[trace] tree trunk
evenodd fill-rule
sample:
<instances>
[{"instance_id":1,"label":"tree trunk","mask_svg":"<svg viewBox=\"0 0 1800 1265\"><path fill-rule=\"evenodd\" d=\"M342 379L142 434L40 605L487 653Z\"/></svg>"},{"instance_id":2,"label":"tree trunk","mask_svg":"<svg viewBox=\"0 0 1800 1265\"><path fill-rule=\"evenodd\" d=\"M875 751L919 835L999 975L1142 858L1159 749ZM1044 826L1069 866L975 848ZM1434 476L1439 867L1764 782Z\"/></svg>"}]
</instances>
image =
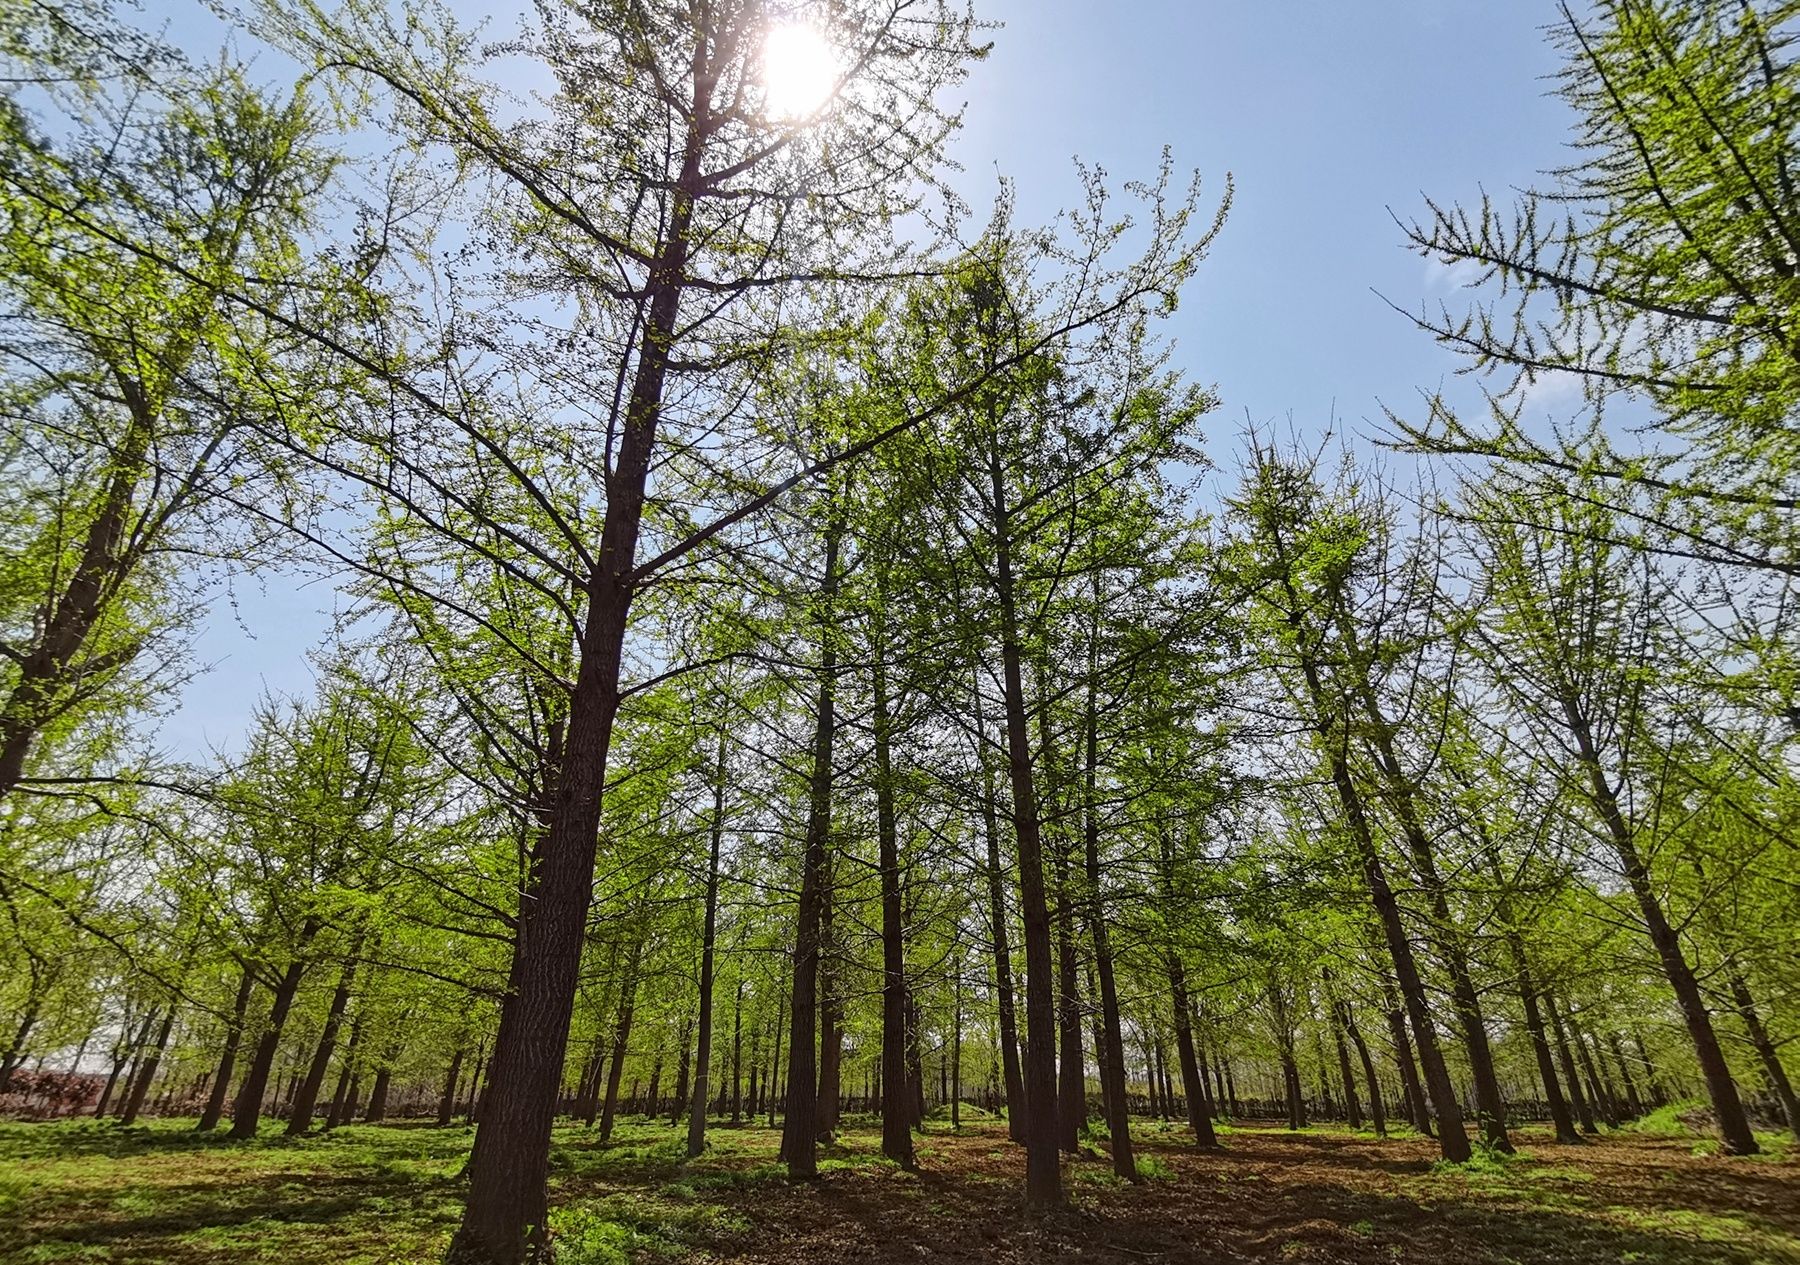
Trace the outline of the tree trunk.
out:
<instances>
[{"instance_id":1,"label":"tree trunk","mask_svg":"<svg viewBox=\"0 0 1800 1265\"><path fill-rule=\"evenodd\" d=\"M328 1010L312 1062L296 1096L285 1131L289 1136L303 1134L310 1130L318 1093L323 1085L335 1051L337 1035L350 998L356 962L354 956L346 960Z\"/></svg>"},{"instance_id":2,"label":"tree trunk","mask_svg":"<svg viewBox=\"0 0 1800 1265\"><path fill-rule=\"evenodd\" d=\"M1300 1076L1293 1043L1294 1032L1289 1008L1279 987L1272 978L1267 986L1267 996L1271 1005L1289 1129L1297 1131L1308 1126L1303 1087Z\"/></svg>"},{"instance_id":3,"label":"tree trunk","mask_svg":"<svg viewBox=\"0 0 1800 1265\"><path fill-rule=\"evenodd\" d=\"M1332 779L1358 851L1373 903L1382 926L1402 998L1409 1015L1425 1082L1436 1115L1441 1153L1452 1162L1466 1161L1472 1153L1463 1125L1462 1115L1437 1038L1423 986L1398 905L1388 881L1367 820L1360 794L1353 783L1346 758L1340 748L1331 755ZM1421 1117L1428 1115L1421 1096Z\"/></svg>"},{"instance_id":4,"label":"tree trunk","mask_svg":"<svg viewBox=\"0 0 1800 1265\"><path fill-rule=\"evenodd\" d=\"M1076 903L1071 883L1070 845L1059 830L1059 842L1052 844L1055 863L1055 916L1058 981L1058 1019L1060 1050L1057 1109L1058 1138L1061 1149L1072 1154L1079 1152L1081 1132L1087 1122L1086 1074L1082 1030L1082 1008L1074 931ZM1046 778L1053 778L1055 766L1048 723L1048 707L1039 710L1041 762ZM1096 1043L1096 1059L1104 1058L1104 1050ZM1052 800L1052 817L1056 809Z\"/></svg>"},{"instance_id":5,"label":"tree trunk","mask_svg":"<svg viewBox=\"0 0 1800 1265\"><path fill-rule=\"evenodd\" d=\"M275 988L270 1009L250 1067L234 1101L232 1127L228 1134L232 1139L254 1138L259 1124L263 1102L286 1021L303 975L305 964L303 949L318 932L318 920L310 919L302 926L300 941Z\"/></svg>"},{"instance_id":6,"label":"tree trunk","mask_svg":"<svg viewBox=\"0 0 1800 1265\"><path fill-rule=\"evenodd\" d=\"M748 1085L744 1108L746 1115L752 1124L760 1113L761 1072L760 1051L761 1029L758 1025L752 1029L752 1036L748 1075Z\"/></svg>"},{"instance_id":7,"label":"tree trunk","mask_svg":"<svg viewBox=\"0 0 1800 1265\"><path fill-rule=\"evenodd\" d=\"M1381 974L1380 983L1383 995L1384 1011L1401 1081L1404 1110L1409 1121L1425 1136L1432 1136L1433 1128L1429 1108L1425 1100L1406 1026L1406 1020L1392 982L1385 974Z\"/></svg>"},{"instance_id":8,"label":"tree trunk","mask_svg":"<svg viewBox=\"0 0 1800 1265\"><path fill-rule=\"evenodd\" d=\"M1582 1089L1578 1073L1569 1046L1568 1038L1561 1014L1551 993L1547 990L1540 995L1549 1016L1565 1082L1568 1087L1570 1099L1582 1132L1588 1134L1597 1134L1598 1130L1587 1098Z\"/></svg>"},{"instance_id":9,"label":"tree trunk","mask_svg":"<svg viewBox=\"0 0 1800 1265\"><path fill-rule=\"evenodd\" d=\"M1800 1139L1800 1101L1780 1059L1778 1051L1759 1015L1753 997L1741 975L1733 968L1728 977L1733 999L1760 1060L1772 1090L1781 1104L1792 1132ZM1619 1058L1620 1068L1624 1071L1623 1056L1617 1052L1617 1036L1614 1036L1615 1056Z\"/></svg>"},{"instance_id":10,"label":"tree trunk","mask_svg":"<svg viewBox=\"0 0 1800 1265\"><path fill-rule=\"evenodd\" d=\"M609 1141L616 1117L619 1088L634 1017L641 953L643 941L641 937L634 942L627 964L615 1028L600 1124L600 1140L603 1145Z\"/></svg>"},{"instance_id":11,"label":"tree trunk","mask_svg":"<svg viewBox=\"0 0 1800 1265\"><path fill-rule=\"evenodd\" d=\"M571 1108L572 1113L580 1117L585 1125L592 1127L598 1118L600 1102L600 1081L604 1071L603 1034L596 1033L592 1041L588 1057L582 1067Z\"/></svg>"},{"instance_id":12,"label":"tree trunk","mask_svg":"<svg viewBox=\"0 0 1800 1265\"><path fill-rule=\"evenodd\" d=\"M364 1116L365 1123L378 1123L385 1119L391 1082L392 1070L391 1059L385 1059L377 1070Z\"/></svg>"},{"instance_id":13,"label":"tree trunk","mask_svg":"<svg viewBox=\"0 0 1800 1265\"><path fill-rule=\"evenodd\" d=\"M951 1058L950 1115L952 1130L960 1129L961 1073L962 1069L963 971L960 943L956 943L953 954L953 1021L951 1041Z\"/></svg>"},{"instance_id":14,"label":"tree trunk","mask_svg":"<svg viewBox=\"0 0 1800 1265\"><path fill-rule=\"evenodd\" d=\"M921 1014L917 1000L909 991L907 1013L906 1065L907 1074L903 1097L913 1126L922 1132L925 1118L924 1076L921 1043Z\"/></svg>"},{"instance_id":15,"label":"tree trunk","mask_svg":"<svg viewBox=\"0 0 1800 1265\"><path fill-rule=\"evenodd\" d=\"M482 1117L488 1093L491 1089L492 1075L492 1060L488 1055L485 1037L477 1046L474 1070L469 1083L469 1092L464 1124L475 1124Z\"/></svg>"},{"instance_id":16,"label":"tree trunk","mask_svg":"<svg viewBox=\"0 0 1800 1265\"><path fill-rule=\"evenodd\" d=\"M120 1077L136 1045L147 1039L150 1023L154 1021L154 1014L145 1017L134 1043L128 1030L121 1032L119 1043L114 1048L110 1072L94 1112L94 1118L104 1118Z\"/></svg>"},{"instance_id":17,"label":"tree trunk","mask_svg":"<svg viewBox=\"0 0 1800 1265\"><path fill-rule=\"evenodd\" d=\"M899 849L891 751L892 723L887 685L885 623L876 611L876 643L873 649L873 735L875 760L878 852L882 917L882 1037L880 1065L882 1081L890 1087L904 1084L907 984ZM1000 1001L1003 1029L1010 1021L1010 974L1005 962L1006 947L1003 910L999 906L998 862L990 784L985 806L989 857L988 892L996 916L995 951L1005 990ZM905 1170L913 1170L916 1160L903 1096L888 1092L882 1102L882 1154ZM1017 1054L1009 1050L1016 1073Z\"/></svg>"},{"instance_id":18,"label":"tree trunk","mask_svg":"<svg viewBox=\"0 0 1800 1265\"><path fill-rule=\"evenodd\" d=\"M1352 776L1348 759L1348 733L1334 734L1333 712L1314 657L1303 649L1300 661L1314 709L1314 728L1327 751L1333 785L1364 872L1365 881L1384 934L1401 996L1411 1023L1424 1078L1438 1122L1440 1147L1444 1158L1456 1163L1467 1160L1472 1152L1464 1129L1461 1110L1449 1077L1410 940L1370 827L1361 793Z\"/></svg>"},{"instance_id":19,"label":"tree trunk","mask_svg":"<svg viewBox=\"0 0 1800 1265\"><path fill-rule=\"evenodd\" d=\"M1569 1034L1590 1089L1590 1098L1596 1114L1607 1127L1616 1127L1619 1122L1613 1094L1597 1072L1588 1044L1581 1030L1575 1026L1572 1015L1569 1021Z\"/></svg>"},{"instance_id":20,"label":"tree trunk","mask_svg":"<svg viewBox=\"0 0 1800 1265\"><path fill-rule=\"evenodd\" d=\"M674 1107L671 1118L671 1124L677 1123L683 1110L690 1111L690 1146L692 1111L695 1105L704 1110L704 1094L697 1100L693 1100L689 1091L692 1053L690 1046L694 1021L692 1017L684 1016L681 1032L677 1068L677 1075L674 1092Z\"/></svg>"},{"instance_id":21,"label":"tree trunk","mask_svg":"<svg viewBox=\"0 0 1800 1265\"><path fill-rule=\"evenodd\" d=\"M1725 1151L1734 1154L1755 1154L1759 1150L1695 976L1683 953L1678 933L1668 922L1613 790L1605 775L1587 717L1576 698L1565 697L1561 700L1566 723L1575 741L1578 758L1587 775L1590 796L1608 832L1629 885L1637 901L1650 940L1681 1010L1721 1131Z\"/></svg>"},{"instance_id":22,"label":"tree trunk","mask_svg":"<svg viewBox=\"0 0 1800 1265\"><path fill-rule=\"evenodd\" d=\"M0 1055L0 1093L5 1093L10 1087L13 1075L25 1061L27 1054L27 1042L39 1019L40 1012L37 1000L34 996L26 1007L16 1028L13 1039L6 1051ZM37 963L34 958L32 965L34 978L38 975Z\"/></svg>"},{"instance_id":23,"label":"tree trunk","mask_svg":"<svg viewBox=\"0 0 1800 1265\"><path fill-rule=\"evenodd\" d=\"M141 1109L151 1083L155 1076L171 1035L175 1017L174 1005L172 1001L165 1011L158 1035L130 1090L125 1107L119 1122L122 1127L134 1124Z\"/></svg>"},{"instance_id":24,"label":"tree trunk","mask_svg":"<svg viewBox=\"0 0 1800 1265\"><path fill-rule=\"evenodd\" d=\"M346 1046L338 1080L326 1121L327 1132L350 1122L354 1115L359 1080L358 1057L363 1027L361 1015L352 1022L350 1038Z\"/></svg>"},{"instance_id":25,"label":"tree trunk","mask_svg":"<svg viewBox=\"0 0 1800 1265\"><path fill-rule=\"evenodd\" d=\"M806 841L802 867L791 1000L787 1107L780 1152L791 1179L810 1179L817 1176L818 1091L816 1030L821 927L831 823L834 747L836 732L835 701L837 658L835 620L829 610L837 594L841 527L835 520L826 529L824 574L820 596L826 611L821 624L821 649Z\"/></svg>"},{"instance_id":26,"label":"tree trunk","mask_svg":"<svg viewBox=\"0 0 1800 1265\"><path fill-rule=\"evenodd\" d=\"M1025 1107L1016 1018L1015 999L1009 944L1008 917L1003 892L995 790L984 750L982 759L984 782L983 810L986 847L989 914L993 943L1001 1061L1004 1079L1009 1136L1016 1144L1025 1142Z\"/></svg>"},{"instance_id":27,"label":"tree trunk","mask_svg":"<svg viewBox=\"0 0 1800 1265\"><path fill-rule=\"evenodd\" d=\"M1651 1061L1641 1035L1634 1029L1632 1036L1634 1047L1643 1066L1646 1079L1650 1108L1655 1110L1667 1105L1667 1096L1656 1074L1655 1066Z\"/></svg>"},{"instance_id":28,"label":"tree trunk","mask_svg":"<svg viewBox=\"0 0 1800 1265\"><path fill-rule=\"evenodd\" d=\"M1404 775L1393 740L1392 729L1367 686L1361 690L1366 712L1374 731L1370 742L1400 823L1414 870L1431 905L1432 940L1450 975L1452 1004L1468 1052L1480 1128L1486 1145L1506 1155L1514 1152L1506 1126L1505 1111L1484 1018L1460 932L1454 922L1447 893L1417 809L1413 783Z\"/></svg>"},{"instance_id":29,"label":"tree trunk","mask_svg":"<svg viewBox=\"0 0 1800 1265\"><path fill-rule=\"evenodd\" d=\"M1367 1044L1356 1022L1353 1010L1348 1002L1340 999L1337 1004L1340 1024L1348 1036L1357 1053L1369 1091L1371 1123L1378 1137L1386 1138L1387 1134L1385 1105L1381 1085Z\"/></svg>"},{"instance_id":30,"label":"tree trunk","mask_svg":"<svg viewBox=\"0 0 1800 1265\"><path fill-rule=\"evenodd\" d=\"M774 1046L768 1090L768 1126L774 1128L778 1103L784 1100L782 1092L781 1069L782 1042L785 1030L785 1013L786 993L777 991L778 1013L774 1033Z\"/></svg>"},{"instance_id":31,"label":"tree trunk","mask_svg":"<svg viewBox=\"0 0 1800 1265\"><path fill-rule=\"evenodd\" d=\"M841 1093L842 1027L842 1006L839 996L838 969L839 954L835 936L835 865L828 849L821 888L820 911L820 986L819 1009L820 1032L819 1088L817 1107L817 1135L820 1141L831 1141L838 1123Z\"/></svg>"},{"instance_id":32,"label":"tree trunk","mask_svg":"<svg viewBox=\"0 0 1800 1265\"><path fill-rule=\"evenodd\" d=\"M1160 1046L1160 1033L1153 1039L1148 1027L1139 1027L1140 1049L1145 1063L1149 1115L1162 1120L1168 1117L1162 1098L1160 1066L1156 1059Z\"/></svg>"},{"instance_id":33,"label":"tree trunk","mask_svg":"<svg viewBox=\"0 0 1800 1265\"><path fill-rule=\"evenodd\" d=\"M1566 1144L1577 1144L1582 1140L1558 1081L1552 1053L1539 1005L1537 992L1526 955L1523 939L1518 932L1509 930L1506 936L1514 963L1518 990L1526 1019L1526 1023L1558 1142Z\"/></svg>"},{"instance_id":34,"label":"tree trunk","mask_svg":"<svg viewBox=\"0 0 1800 1265\"><path fill-rule=\"evenodd\" d=\"M487 1097L469 1167L470 1185L463 1217L448 1255L463 1262L516 1265L531 1248L544 1245L550 1141L591 902L602 789L620 694L619 683L646 488L685 281L694 193L701 179L702 113L689 119L671 211L647 274L645 320L607 495L596 563L584 589L587 601L561 771L555 782L534 878L522 908L515 948L515 990L504 1007L490 1071L492 1091Z\"/></svg>"},{"instance_id":35,"label":"tree trunk","mask_svg":"<svg viewBox=\"0 0 1800 1265\"><path fill-rule=\"evenodd\" d=\"M1105 1059L1102 1069L1102 1085L1114 1174L1134 1183L1142 1180L1135 1163L1130 1132L1121 1018L1110 939L1101 891L1098 807L1096 798L1097 722L1093 680L1093 633L1089 635L1089 679L1085 712L1084 831L1088 915L1100 987ZM1098 602L1098 572L1095 572L1095 598Z\"/></svg>"},{"instance_id":36,"label":"tree trunk","mask_svg":"<svg viewBox=\"0 0 1800 1265\"><path fill-rule=\"evenodd\" d=\"M0 708L0 802L6 801L24 777L28 755L39 734L67 706L70 677L90 665L77 663L77 658L103 614L111 594L125 580L157 533L143 520L136 540L131 539L133 501L149 466L149 454L163 406L162 399L148 399L141 383L119 376L129 421L117 445L110 448L112 461L105 488L62 591L47 598L38 613L36 638L17 658L12 688ZM193 349L191 339L184 352L169 344L156 359L174 378Z\"/></svg>"},{"instance_id":37,"label":"tree trunk","mask_svg":"<svg viewBox=\"0 0 1800 1265\"><path fill-rule=\"evenodd\" d=\"M1609 1049L1613 1057L1615 1070L1619 1073L1624 1090L1624 1099L1629 1119L1636 1119L1644 1115L1644 1107L1626 1062L1620 1040L1616 1032L1611 1032L1607 1036L1603 1053Z\"/></svg>"},{"instance_id":38,"label":"tree trunk","mask_svg":"<svg viewBox=\"0 0 1800 1265\"><path fill-rule=\"evenodd\" d=\"M1331 1027L1338 1067L1345 1097L1347 1122L1352 1129L1362 1129L1363 1118L1342 1021L1334 1006Z\"/></svg>"},{"instance_id":39,"label":"tree trunk","mask_svg":"<svg viewBox=\"0 0 1800 1265\"><path fill-rule=\"evenodd\" d=\"M1028 1118L1026 1130L1027 1169L1026 1206L1041 1212L1061 1207L1063 1199L1057 1131L1055 1056L1056 1026L1052 988L1053 970L1049 916L1044 887L1042 845L1032 769L1022 671L1020 639L1012 573L1008 518L998 450L989 450L989 471L995 522L995 585L1002 621L1001 651L1013 822L1017 847L1026 961L1026 1048L1023 1080Z\"/></svg>"},{"instance_id":40,"label":"tree trunk","mask_svg":"<svg viewBox=\"0 0 1800 1265\"><path fill-rule=\"evenodd\" d=\"M742 1010L743 982L740 977L736 987L733 1014L733 1039L731 1059L731 1120L734 1125L740 1124L742 1120L743 1101L741 1092L742 1046Z\"/></svg>"},{"instance_id":41,"label":"tree trunk","mask_svg":"<svg viewBox=\"0 0 1800 1265\"><path fill-rule=\"evenodd\" d=\"M1198 1146L1208 1148L1217 1146L1217 1138L1212 1119L1213 1106L1199 1058L1193 1031L1191 1007L1183 965L1178 954L1171 948L1166 958L1174 1015L1176 1042L1188 1120Z\"/></svg>"},{"instance_id":42,"label":"tree trunk","mask_svg":"<svg viewBox=\"0 0 1800 1265\"><path fill-rule=\"evenodd\" d=\"M228 1025L220 1061L213 1078L207 1103L196 1126L197 1131L207 1132L215 1128L222 1117L224 1107L245 1027L249 1004L254 990L255 980L249 966L243 968L231 1019Z\"/></svg>"},{"instance_id":43,"label":"tree trunk","mask_svg":"<svg viewBox=\"0 0 1800 1265\"><path fill-rule=\"evenodd\" d=\"M713 776L713 799L699 984L698 1049L687 1130L686 1151L689 1158L699 1157L705 1149L707 1093L707 1068L711 1065L712 1009L716 952L716 932L726 788L726 732L722 722L716 737ZM688 1085L687 1042L685 1034L678 1073L677 1102Z\"/></svg>"},{"instance_id":44,"label":"tree trunk","mask_svg":"<svg viewBox=\"0 0 1800 1265\"><path fill-rule=\"evenodd\" d=\"M1308 1124L1303 1088L1294 1053L1291 1047L1283 1047L1280 1052L1280 1058L1288 1117L1288 1129L1297 1131L1306 1128Z\"/></svg>"},{"instance_id":45,"label":"tree trunk","mask_svg":"<svg viewBox=\"0 0 1800 1265\"><path fill-rule=\"evenodd\" d=\"M452 1123L456 1107L458 1086L465 1057L465 1049L459 1045L454 1052L447 1074L443 1091L440 1099L436 1123L438 1127L448 1127Z\"/></svg>"}]
</instances>

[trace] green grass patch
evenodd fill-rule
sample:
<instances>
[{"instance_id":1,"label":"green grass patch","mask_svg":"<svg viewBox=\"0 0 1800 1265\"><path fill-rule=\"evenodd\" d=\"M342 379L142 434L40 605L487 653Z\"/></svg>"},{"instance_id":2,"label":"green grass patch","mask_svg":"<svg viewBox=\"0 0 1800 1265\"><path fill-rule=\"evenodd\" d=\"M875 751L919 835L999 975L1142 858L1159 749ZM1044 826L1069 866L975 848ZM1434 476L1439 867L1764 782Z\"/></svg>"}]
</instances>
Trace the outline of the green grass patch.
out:
<instances>
[{"instance_id":1,"label":"green grass patch","mask_svg":"<svg viewBox=\"0 0 1800 1265\"><path fill-rule=\"evenodd\" d=\"M1175 1176L1174 1171L1158 1157L1152 1156L1136 1157L1136 1170L1141 1178L1159 1181L1172 1181Z\"/></svg>"},{"instance_id":2,"label":"green grass patch","mask_svg":"<svg viewBox=\"0 0 1800 1265\"><path fill-rule=\"evenodd\" d=\"M1705 1106L1698 1101L1688 1100L1665 1105L1621 1127L1626 1131L1655 1137L1695 1137L1697 1131L1680 1118L1702 1110Z\"/></svg>"}]
</instances>

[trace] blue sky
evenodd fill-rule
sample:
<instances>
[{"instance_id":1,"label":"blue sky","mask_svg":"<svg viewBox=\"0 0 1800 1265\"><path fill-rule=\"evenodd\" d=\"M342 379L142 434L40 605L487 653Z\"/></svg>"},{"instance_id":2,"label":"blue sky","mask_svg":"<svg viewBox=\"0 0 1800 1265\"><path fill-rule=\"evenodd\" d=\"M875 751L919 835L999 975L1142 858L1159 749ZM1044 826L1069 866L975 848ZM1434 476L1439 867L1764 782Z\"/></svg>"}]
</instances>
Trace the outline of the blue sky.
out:
<instances>
[{"instance_id":1,"label":"blue sky","mask_svg":"<svg viewBox=\"0 0 1800 1265\"><path fill-rule=\"evenodd\" d=\"M993 55L967 80L967 124L952 153L966 167L958 186L979 209L1004 174L1015 182L1023 220L1041 220L1080 197L1072 159L1099 163L1118 181L1153 174L1165 143L1181 168L1199 167L1216 194L1230 170L1238 191L1230 221L1172 321L1178 363L1192 380L1217 385L1223 401L1209 428L1214 459L1227 465L1246 420L1318 434L1335 407L1340 433L1372 434L1382 404L1416 412L1418 392L1447 384L1458 363L1381 302L1377 290L1406 307L1455 295L1440 271L1402 249L1388 207L1404 216L1421 210L1426 192L1440 201L1473 200L1483 187L1499 197L1568 159L1569 115L1544 78L1558 66L1541 28L1556 16L1550 0L977 0L981 17L999 22ZM210 745L235 746L252 700L263 688L305 692L312 678L303 655L327 630L333 591L273 577L237 581L234 604L221 604L195 645L197 658L210 666L161 725L160 745L180 757L203 757ZM171 33L203 57L219 28L193 13L174 16Z\"/></svg>"}]
</instances>

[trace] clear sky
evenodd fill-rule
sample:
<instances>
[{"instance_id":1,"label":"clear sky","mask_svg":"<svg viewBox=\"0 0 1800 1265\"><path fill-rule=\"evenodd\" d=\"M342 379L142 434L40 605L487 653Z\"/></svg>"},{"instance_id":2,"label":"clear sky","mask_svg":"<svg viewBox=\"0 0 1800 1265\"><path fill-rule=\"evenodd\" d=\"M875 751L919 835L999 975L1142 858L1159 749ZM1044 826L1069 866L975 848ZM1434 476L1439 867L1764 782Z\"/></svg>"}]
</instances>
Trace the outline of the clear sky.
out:
<instances>
[{"instance_id":1,"label":"clear sky","mask_svg":"<svg viewBox=\"0 0 1800 1265\"><path fill-rule=\"evenodd\" d=\"M1544 78L1558 65L1541 29L1557 15L1549 0L976 0L981 17L998 22L993 55L966 82L967 122L953 152L966 169L958 184L977 209L991 198L999 175L1014 179L1023 220L1042 220L1079 197L1073 157L1102 165L1118 181L1153 174L1165 143L1181 168L1199 167L1215 194L1231 171L1238 190L1231 220L1173 320L1178 362L1191 379L1217 385L1223 400L1209 427L1215 459L1228 464L1246 420L1318 434L1335 406L1340 433L1371 434L1383 404L1415 412L1419 391L1444 385L1457 363L1382 302L1376 290L1406 307L1453 295L1442 272L1402 249L1387 208L1406 216L1422 209L1422 197L1470 201L1484 188L1499 197L1568 159L1569 115ZM251 701L260 690L306 691L312 676L302 656L325 631L335 595L325 586L295 589L280 577L237 581L235 605L221 604L197 643L197 656L212 669L193 682L161 729L161 746L182 757L201 757L211 745L236 746ZM202 19L176 16L171 32L192 31L197 56L218 29Z\"/></svg>"}]
</instances>

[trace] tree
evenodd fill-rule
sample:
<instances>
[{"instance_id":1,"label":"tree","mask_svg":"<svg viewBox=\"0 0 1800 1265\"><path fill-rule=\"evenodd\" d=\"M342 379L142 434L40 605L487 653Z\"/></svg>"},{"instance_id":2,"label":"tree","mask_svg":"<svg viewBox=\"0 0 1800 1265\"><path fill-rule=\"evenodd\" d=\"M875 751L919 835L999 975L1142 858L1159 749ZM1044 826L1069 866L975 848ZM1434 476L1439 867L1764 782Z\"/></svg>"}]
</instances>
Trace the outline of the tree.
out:
<instances>
[{"instance_id":1,"label":"tree","mask_svg":"<svg viewBox=\"0 0 1800 1265\"><path fill-rule=\"evenodd\" d=\"M1505 513L1489 515L1481 534L1493 623L1485 641L1499 664L1497 675L1534 725L1542 727L1555 774L1568 779L1597 824L1638 907L1642 925L1676 997L1728 1150L1748 1154L1758 1149L1693 969L1650 872L1656 858L1646 851L1647 790L1655 775L1642 764L1640 741L1653 723L1655 665L1663 632L1657 612L1661 583L1646 561L1614 545L1609 513L1586 499L1567 498L1552 510L1565 516L1563 530L1552 533L1504 524ZM1488 495L1505 498L1506 488Z\"/></svg>"},{"instance_id":2,"label":"tree","mask_svg":"<svg viewBox=\"0 0 1800 1265\"><path fill-rule=\"evenodd\" d=\"M1365 783L1356 776L1352 761L1355 743L1363 731L1356 717L1373 661L1337 641L1351 602L1349 587L1368 562L1367 543L1381 530L1352 504L1334 505L1317 482L1308 461L1286 462L1270 450L1260 449L1232 508L1245 527L1246 540L1227 558L1239 571L1244 591L1253 597L1254 626L1267 631L1295 679L1288 688L1327 768L1346 832L1359 864L1393 964L1446 1159L1461 1161L1471 1153L1428 1002L1424 980L1375 832ZM1327 674L1340 666L1346 680ZM1440 934L1456 934L1440 923Z\"/></svg>"},{"instance_id":3,"label":"tree","mask_svg":"<svg viewBox=\"0 0 1800 1265\"><path fill-rule=\"evenodd\" d=\"M305 358L277 327L235 307L227 296L249 289L297 310L334 305L304 296L335 293L326 272L301 248L334 167L320 140L321 118L302 94L280 98L257 89L229 62L205 74L173 69L164 50L152 49L107 93L87 77L98 69L67 68L74 81L50 84L48 117L34 119L11 93L0 108L10 145L0 172L0 297L9 318L0 349L0 383L7 402L0 430L0 463L8 472L0 515L6 546L0 582L0 800L11 796L33 773L87 775L118 738L108 723L170 684L182 627L199 607L183 554L245 562L271 548L257 518L236 505L283 494L284 475L255 430L278 398L314 404L333 393L333 375ZM86 6L30 6L41 23L20 37L84 45L108 67L133 57L141 41L107 27Z\"/></svg>"},{"instance_id":4,"label":"tree","mask_svg":"<svg viewBox=\"0 0 1800 1265\"><path fill-rule=\"evenodd\" d=\"M1800 216L1793 190L1800 138L1788 116L1800 69L1794 50L1792 6L1783 0L1606 0L1580 16L1565 3L1551 35L1566 58L1559 90L1577 118L1578 162L1552 172L1550 188L1525 192L1510 216L1484 197L1478 210L1429 203L1426 219L1403 226L1418 253L1448 265L1468 264L1496 300L1416 318L1421 328L1469 359L1470 369L1512 375L1493 399L1493 426L1482 431L1436 400L1424 426L1389 415L1414 449L1494 458L1536 471L1550 486L1577 472L1593 476L1588 492L1628 518L1666 529L1669 547L1748 567L1794 574L1794 411L1800 400L1796 331L1800 278ZM1545 374L1574 375L1595 407L1594 425L1548 442L1534 438L1524 413L1524 388ZM1648 430L1667 445L1621 452L1599 427L1600 405L1615 400L1649 405Z\"/></svg>"}]
</instances>

